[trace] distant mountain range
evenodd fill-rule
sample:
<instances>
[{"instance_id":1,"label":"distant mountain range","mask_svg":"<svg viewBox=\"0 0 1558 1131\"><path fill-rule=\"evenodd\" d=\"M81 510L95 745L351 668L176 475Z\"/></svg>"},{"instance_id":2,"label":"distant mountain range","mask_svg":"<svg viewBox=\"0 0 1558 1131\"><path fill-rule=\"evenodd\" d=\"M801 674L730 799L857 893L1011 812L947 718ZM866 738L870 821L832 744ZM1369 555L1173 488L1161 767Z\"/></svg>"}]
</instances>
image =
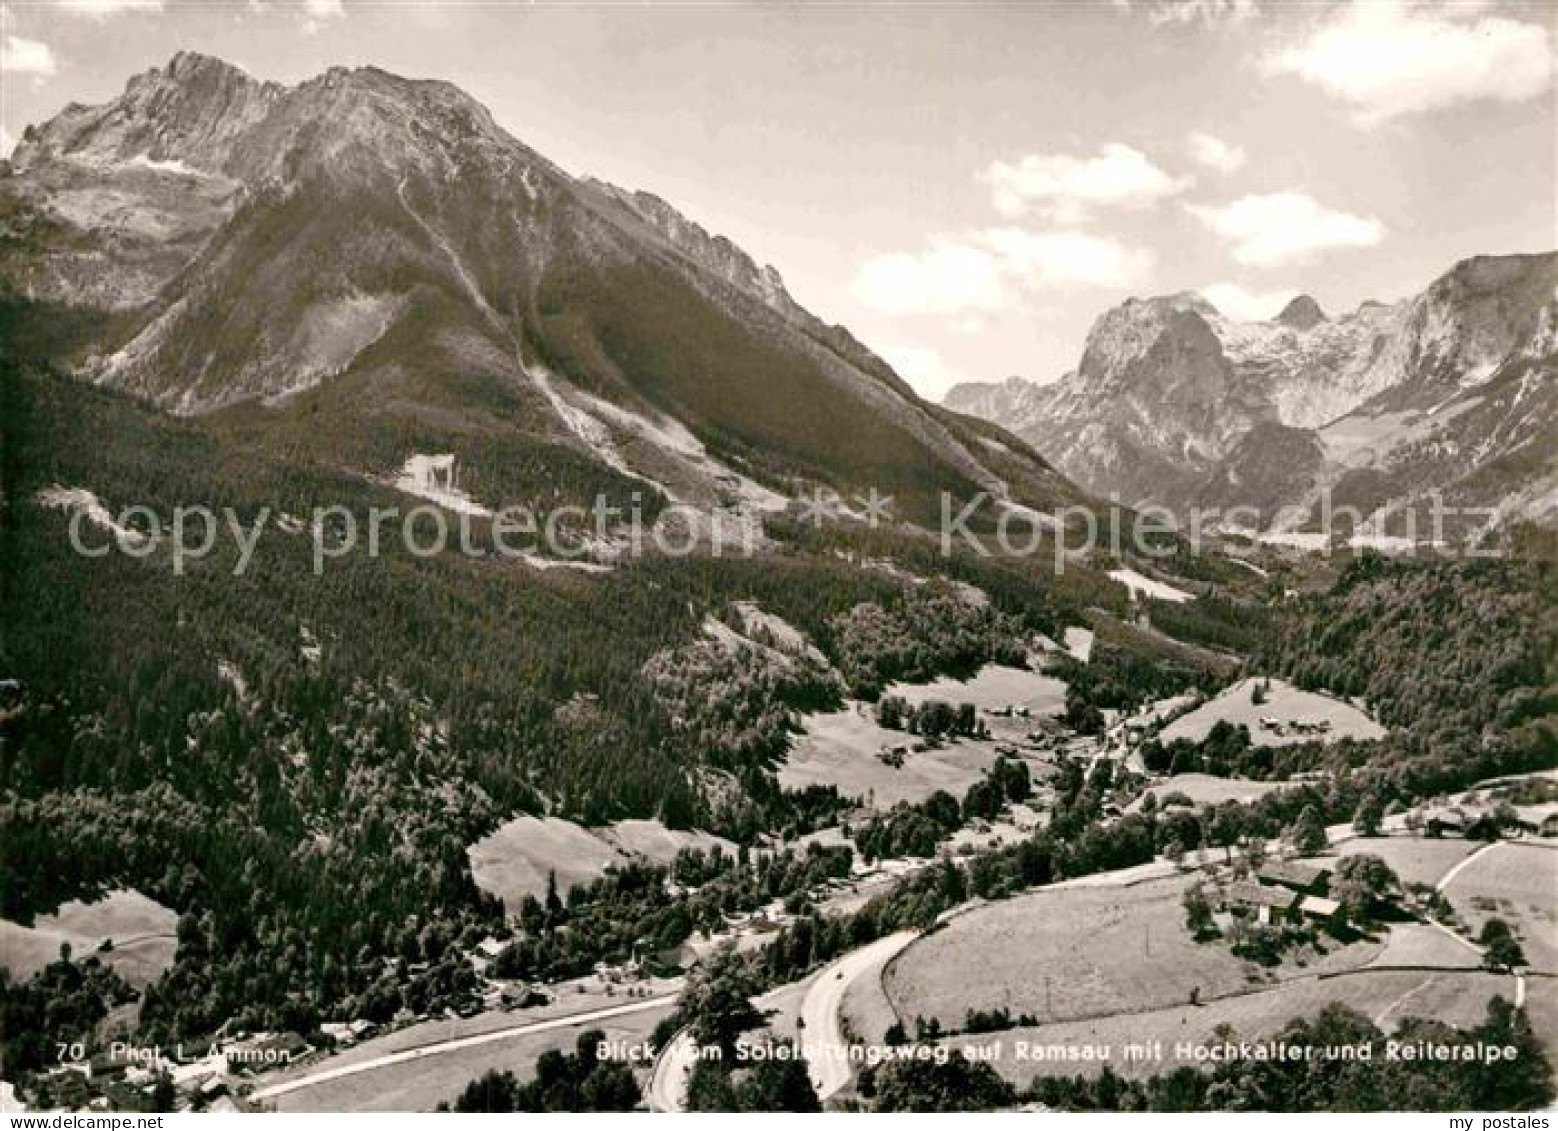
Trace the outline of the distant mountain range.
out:
<instances>
[{"instance_id":1,"label":"distant mountain range","mask_svg":"<svg viewBox=\"0 0 1558 1131\"><path fill-rule=\"evenodd\" d=\"M1135 504L1158 503L1176 509L1254 507L1261 516L1247 525L1280 531L1303 529L1315 522L1321 494L1329 489L1333 507L1356 507L1376 533L1402 533L1408 512L1418 515L1417 536L1428 534L1425 501L1431 491L1456 508L1497 508L1496 521L1558 519L1558 253L1475 258L1459 263L1416 296L1393 305L1366 303L1348 314L1329 319L1311 297L1296 297L1275 320L1242 324L1223 317L1204 297L1190 293L1125 302L1096 320L1076 369L1049 386L1021 379L956 386L944 399L947 407L1005 423L1087 490ZM1465 533L1486 519L1465 514L1445 532Z\"/></svg>"},{"instance_id":2,"label":"distant mountain range","mask_svg":"<svg viewBox=\"0 0 1558 1131\"><path fill-rule=\"evenodd\" d=\"M874 488L894 497L901 516L929 519L942 489L964 498L978 491L1047 511L1080 495L1034 451L1001 430L920 400L892 369L840 327L826 325L793 302L779 275L654 197L571 176L503 131L477 102L447 82L407 80L372 68L336 69L292 87L259 81L219 59L181 52L165 67L133 77L121 97L98 107L73 106L24 135L0 184L5 229L0 284L35 300L104 310L104 335L78 362L82 374L181 414L225 414L243 435L388 479L419 453L456 453L462 487L477 502L586 501L602 488L750 520L782 508L793 493L824 488L848 496Z\"/></svg>"}]
</instances>

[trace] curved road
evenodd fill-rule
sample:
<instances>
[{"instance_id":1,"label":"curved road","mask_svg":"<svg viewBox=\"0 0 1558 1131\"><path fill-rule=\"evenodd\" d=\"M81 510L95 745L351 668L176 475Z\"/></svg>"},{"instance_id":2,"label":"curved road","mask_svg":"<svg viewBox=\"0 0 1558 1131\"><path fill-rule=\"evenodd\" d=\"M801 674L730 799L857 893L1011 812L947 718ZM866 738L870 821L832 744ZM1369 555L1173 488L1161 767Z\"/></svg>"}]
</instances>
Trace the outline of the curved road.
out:
<instances>
[{"instance_id":1,"label":"curved road","mask_svg":"<svg viewBox=\"0 0 1558 1131\"><path fill-rule=\"evenodd\" d=\"M676 995L670 995L579 1013L565 1015L433 1043L385 1054L374 1058L288 1079L257 1090L249 1095L249 1100L264 1100L329 1081L428 1057L445 1054L521 1036L575 1026L663 1007L675 1003Z\"/></svg>"},{"instance_id":2,"label":"curved road","mask_svg":"<svg viewBox=\"0 0 1558 1131\"><path fill-rule=\"evenodd\" d=\"M847 1041L842 1029L840 1008L847 989L863 976L879 976L882 967L918 936L918 931L903 930L849 953L823 969L805 995L801 1013L804 1024L802 1047L812 1081L820 1099L825 1100L845 1086L853 1076L853 1067L848 1055Z\"/></svg>"},{"instance_id":3,"label":"curved road","mask_svg":"<svg viewBox=\"0 0 1558 1131\"><path fill-rule=\"evenodd\" d=\"M648 1098L652 1112L675 1113L683 1111L686 1103L689 1075L694 1064L695 1044L688 1029L678 1031L654 1062L651 1077Z\"/></svg>"}]
</instances>

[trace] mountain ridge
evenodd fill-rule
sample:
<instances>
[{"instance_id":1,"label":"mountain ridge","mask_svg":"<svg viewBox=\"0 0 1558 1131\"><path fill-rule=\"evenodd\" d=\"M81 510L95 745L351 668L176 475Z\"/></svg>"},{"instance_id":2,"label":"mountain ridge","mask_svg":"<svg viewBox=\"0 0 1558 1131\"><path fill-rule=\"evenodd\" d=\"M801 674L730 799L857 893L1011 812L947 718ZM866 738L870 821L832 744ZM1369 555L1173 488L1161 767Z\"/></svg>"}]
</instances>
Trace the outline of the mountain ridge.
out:
<instances>
[{"instance_id":1,"label":"mountain ridge","mask_svg":"<svg viewBox=\"0 0 1558 1131\"><path fill-rule=\"evenodd\" d=\"M218 59L182 52L166 65L131 78L121 96L99 107L73 106L23 136L0 190L43 236L26 256L12 256L0 280L31 298L117 311L131 327L79 361L83 375L185 415L239 411L249 423L380 476L434 444L477 462L472 488L521 498L557 486L537 446L588 466L588 478L644 487L708 510L778 508L793 489L821 488L843 496L877 487L928 521L940 489L964 498L978 491L1045 511L1083 496L1017 440L996 452L969 422L924 401L846 328L826 324L792 300L778 273L653 196L570 175L504 131L477 101L447 82L401 78L376 68L334 68L290 87L261 81ZM324 444L299 417L324 413L343 426ZM105 221L99 213L105 196L119 205Z\"/></svg>"},{"instance_id":2,"label":"mountain ridge","mask_svg":"<svg viewBox=\"0 0 1558 1131\"><path fill-rule=\"evenodd\" d=\"M1299 296L1270 322L1238 323L1223 317L1207 299L1193 293L1129 300L1098 317L1076 369L1049 386L1021 381L957 386L945 398L947 406L1001 420L1028 439L1051 438L1046 450L1061 470L1095 493L1174 508L1258 506L1263 524L1286 530L1307 524L1325 490L1359 501L1369 520L1389 523L1405 504L1437 490L1470 506L1497 507L1498 517L1546 520L1558 513L1558 471L1537 450L1558 428L1554 373L1558 363L1558 253L1471 257L1454 265L1420 293L1392 305L1370 302L1330 319L1310 296ZM1247 441L1261 435L1279 442L1265 453Z\"/></svg>"}]
</instances>

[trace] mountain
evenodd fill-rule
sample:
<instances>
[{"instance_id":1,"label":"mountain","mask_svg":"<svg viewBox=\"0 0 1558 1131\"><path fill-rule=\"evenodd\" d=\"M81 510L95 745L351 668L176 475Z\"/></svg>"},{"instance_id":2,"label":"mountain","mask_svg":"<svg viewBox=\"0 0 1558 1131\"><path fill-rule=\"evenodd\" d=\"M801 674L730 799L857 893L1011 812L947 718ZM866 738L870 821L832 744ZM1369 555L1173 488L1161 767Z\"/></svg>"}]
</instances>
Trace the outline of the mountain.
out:
<instances>
[{"instance_id":1,"label":"mountain","mask_svg":"<svg viewBox=\"0 0 1558 1131\"><path fill-rule=\"evenodd\" d=\"M942 489L964 499L979 491L1043 511L1079 497L1072 486L1020 441L920 400L895 373L844 329L824 324L793 301L779 275L654 197L571 176L503 131L481 105L449 83L404 79L373 68L336 69L292 87L257 80L223 61L187 52L130 81L121 97L100 107L70 106L50 122L27 130L0 185L8 232L0 282L33 300L103 310L105 333L75 360L81 374L181 415L215 416L248 439L390 481L427 453L454 453L470 505L644 495L650 510L671 504L752 527L798 491L883 492L911 519L936 515Z\"/></svg>"},{"instance_id":2,"label":"mountain","mask_svg":"<svg viewBox=\"0 0 1558 1131\"><path fill-rule=\"evenodd\" d=\"M1195 293L1128 301L1102 315L1090 330L1078 368L1050 386L1020 380L959 386L947 394L947 407L1001 421L1045 451L1061 470L1095 493L1174 507L1257 507L1261 525L1284 531L1309 525L1327 492L1333 506L1355 506L1378 532L1405 531L1409 511L1420 519L1430 491L1457 508L1490 508L1499 520L1558 516L1558 473L1552 452L1558 429L1558 345L1558 253L1474 258L1458 264L1418 295L1394 305L1370 303L1331 319L1310 296L1297 296L1273 321L1236 324ZM1471 530L1488 516L1466 514L1447 534Z\"/></svg>"}]
</instances>

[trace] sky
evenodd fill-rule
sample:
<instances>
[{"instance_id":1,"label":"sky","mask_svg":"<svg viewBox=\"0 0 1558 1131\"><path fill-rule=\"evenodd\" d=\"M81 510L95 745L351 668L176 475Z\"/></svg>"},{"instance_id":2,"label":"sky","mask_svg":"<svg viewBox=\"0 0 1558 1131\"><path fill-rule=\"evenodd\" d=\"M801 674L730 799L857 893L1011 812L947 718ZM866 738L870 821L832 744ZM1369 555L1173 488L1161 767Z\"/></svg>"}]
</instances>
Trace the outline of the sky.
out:
<instances>
[{"instance_id":1,"label":"sky","mask_svg":"<svg viewBox=\"0 0 1558 1131\"><path fill-rule=\"evenodd\" d=\"M1125 0L1079 3L562 4L417 0L5 0L0 6L0 149L71 102L107 102L135 75L188 48L223 57L260 77L295 83L338 63L451 80L470 92L515 136L570 171L654 192L779 270L795 298L824 319L845 324L932 399L959 380L1056 379L1075 366L1092 321L1126 297L1200 290L1233 319L1271 317L1296 293L1312 294L1329 313L1412 295L1466 255L1542 251L1558 247L1558 103L1553 86L1558 4L1384 0L1343 3L1260 0Z\"/></svg>"}]
</instances>

